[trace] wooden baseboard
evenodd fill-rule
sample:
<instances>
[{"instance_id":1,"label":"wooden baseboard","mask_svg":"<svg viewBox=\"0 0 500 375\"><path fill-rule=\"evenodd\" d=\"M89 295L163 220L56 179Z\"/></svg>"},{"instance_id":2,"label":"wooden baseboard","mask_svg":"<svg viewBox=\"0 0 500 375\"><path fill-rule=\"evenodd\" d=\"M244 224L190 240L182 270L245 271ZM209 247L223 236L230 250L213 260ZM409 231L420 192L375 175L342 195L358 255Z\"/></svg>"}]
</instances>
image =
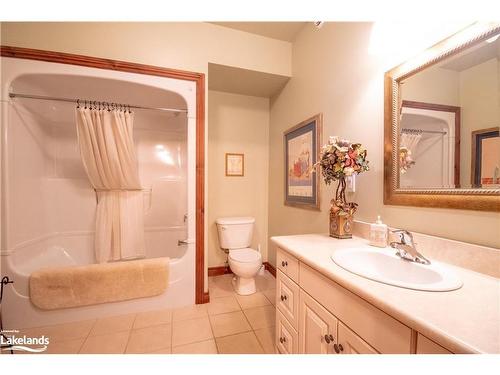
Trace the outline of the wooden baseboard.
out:
<instances>
[{"instance_id":1,"label":"wooden baseboard","mask_svg":"<svg viewBox=\"0 0 500 375\"><path fill-rule=\"evenodd\" d=\"M209 267L208 270L208 276L218 276L226 274L232 274L232 272L230 268L225 266L218 266L214 267ZM276 276L276 271L275 267L268 262L263 262L263 264L266 270L271 273L275 278Z\"/></svg>"},{"instance_id":2,"label":"wooden baseboard","mask_svg":"<svg viewBox=\"0 0 500 375\"><path fill-rule=\"evenodd\" d=\"M227 274L232 274L232 272L229 267L223 266L219 266L215 267L209 267L208 270L208 276L217 276Z\"/></svg>"},{"instance_id":3,"label":"wooden baseboard","mask_svg":"<svg viewBox=\"0 0 500 375\"><path fill-rule=\"evenodd\" d=\"M264 262L265 269L269 272L276 278L276 269L273 265L268 262Z\"/></svg>"}]
</instances>

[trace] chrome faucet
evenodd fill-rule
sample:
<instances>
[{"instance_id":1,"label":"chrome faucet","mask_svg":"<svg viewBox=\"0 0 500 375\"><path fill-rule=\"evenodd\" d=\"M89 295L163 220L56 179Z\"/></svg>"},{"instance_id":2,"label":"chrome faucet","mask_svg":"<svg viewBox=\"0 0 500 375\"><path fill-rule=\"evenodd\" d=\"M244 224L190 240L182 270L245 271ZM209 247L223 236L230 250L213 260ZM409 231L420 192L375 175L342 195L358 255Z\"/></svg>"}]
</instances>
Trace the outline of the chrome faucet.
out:
<instances>
[{"instance_id":1,"label":"chrome faucet","mask_svg":"<svg viewBox=\"0 0 500 375\"><path fill-rule=\"evenodd\" d=\"M403 259L410 261L428 265L432 263L420 253L416 249L412 234L406 230L395 230L391 232L400 235L400 242L390 242L391 247L397 250L396 255Z\"/></svg>"}]
</instances>

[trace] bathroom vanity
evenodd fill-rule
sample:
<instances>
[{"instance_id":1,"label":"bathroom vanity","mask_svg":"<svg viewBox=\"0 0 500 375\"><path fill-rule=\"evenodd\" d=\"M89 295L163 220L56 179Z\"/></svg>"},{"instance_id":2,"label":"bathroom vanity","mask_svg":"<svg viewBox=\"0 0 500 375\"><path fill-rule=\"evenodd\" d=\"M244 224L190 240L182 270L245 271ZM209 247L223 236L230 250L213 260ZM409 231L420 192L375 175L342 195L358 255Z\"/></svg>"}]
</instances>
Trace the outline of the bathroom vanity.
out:
<instances>
[{"instance_id":1,"label":"bathroom vanity","mask_svg":"<svg viewBox=\"0 0 500 375\"><path fill-rule=\"evenodd\" d=\"M403 354L500 353L500 282L497 278L449 265L444 265L464 282L461 288L445 292L414 290L385 284L352 273L337 265L330 257L337 251L368 245L368 241L358 236L348 240L334 239L326 235L311 234L305 235L271 237L277 247L276 268L276 351L285 354L352 354L361 353Z\"/></svg>"}]
</instances>

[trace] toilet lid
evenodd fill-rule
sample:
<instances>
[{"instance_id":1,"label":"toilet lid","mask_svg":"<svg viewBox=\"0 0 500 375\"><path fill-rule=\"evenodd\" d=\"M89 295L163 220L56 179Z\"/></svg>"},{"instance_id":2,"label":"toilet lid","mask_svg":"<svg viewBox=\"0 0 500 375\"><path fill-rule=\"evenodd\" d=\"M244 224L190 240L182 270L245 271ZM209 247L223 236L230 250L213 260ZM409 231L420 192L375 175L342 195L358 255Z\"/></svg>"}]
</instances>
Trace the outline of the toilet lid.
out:
<instances>
[{"instance_id":1,"label":"toilet lid","mask_svg":"<svg viewBox=\"0 0 500 375\"><path fill-rule=\"evenodd\" d=\"M230 258L234 260L239 262L246 263L257 262L261 260L261 256L259 252L253 249L249 248L244 248L242 249L230 250L229 255Z\"/></svg>"}]
</instances>

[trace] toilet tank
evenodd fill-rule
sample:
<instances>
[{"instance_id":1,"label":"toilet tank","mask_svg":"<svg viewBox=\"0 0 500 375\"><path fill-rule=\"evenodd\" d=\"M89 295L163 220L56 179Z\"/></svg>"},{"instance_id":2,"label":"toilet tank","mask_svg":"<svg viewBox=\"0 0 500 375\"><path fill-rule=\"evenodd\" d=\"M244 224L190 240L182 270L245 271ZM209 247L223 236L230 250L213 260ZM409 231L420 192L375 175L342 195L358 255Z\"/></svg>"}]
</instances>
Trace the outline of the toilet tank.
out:
<instances>
[{"instance_id":1,"label":"toilet tank","mask_svg":"<svg viewBox=\"0 0 500 375\"><path fill-rule=\"evenodd\" d=\"M236 249L249 247L252 241L253 229L255 221L254 217L227 217L225 218L220 218L216 220L220 246L223 249Z\"/></svg>"}]
</instances>

